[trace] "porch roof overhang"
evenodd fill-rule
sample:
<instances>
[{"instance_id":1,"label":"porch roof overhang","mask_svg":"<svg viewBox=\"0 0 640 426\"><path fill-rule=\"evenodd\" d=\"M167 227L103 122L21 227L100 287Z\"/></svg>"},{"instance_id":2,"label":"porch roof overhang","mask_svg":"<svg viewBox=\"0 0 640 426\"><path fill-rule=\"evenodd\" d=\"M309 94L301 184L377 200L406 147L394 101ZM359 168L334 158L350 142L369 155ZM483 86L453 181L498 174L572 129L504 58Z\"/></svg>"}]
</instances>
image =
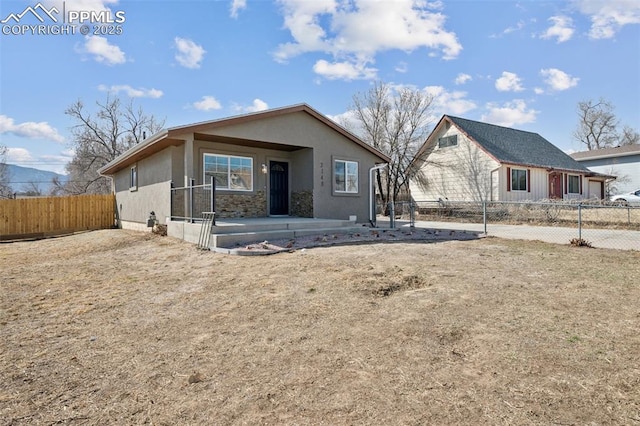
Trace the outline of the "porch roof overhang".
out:
<instances>
[{"instance_id":1,"label":"porch roof overhang","mask_svg":"<svg viewBox=\"0 0 640 426\"><path fill-rule=\"evenodd\" d=\"M239 138L225 137L208 133L215 129L231 125L236 125L255 120L298 112L303 112L308 114L334 130L349 140L378 157L382 164L391 161L388 156L366 143L344 128L306 104L299 104L293 106L273 109L226 118L188 125L173 127L157 133L131 148L109 163L98 170L101 175L110 176L138 161L171 146L178 146L185 143L184 136L191 134L196 140L213 140L225 143L255 147L266 147L286 151L295 151L304 147L293 145Z\"/></svg>"}]
</instances>

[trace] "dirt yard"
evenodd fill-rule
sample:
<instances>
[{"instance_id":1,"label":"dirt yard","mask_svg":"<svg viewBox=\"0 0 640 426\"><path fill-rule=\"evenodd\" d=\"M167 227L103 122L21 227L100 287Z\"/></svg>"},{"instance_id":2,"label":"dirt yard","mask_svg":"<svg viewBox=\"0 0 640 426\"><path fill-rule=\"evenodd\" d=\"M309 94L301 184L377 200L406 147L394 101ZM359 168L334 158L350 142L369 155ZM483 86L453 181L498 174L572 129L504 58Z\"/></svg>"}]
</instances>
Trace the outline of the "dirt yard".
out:
<instances>
[{"instance_id":1,"label":"dirt yard","mask_svg":"<svg viewBox=\"0 0 640 426\"><path fill-rule=\"evenodd\" d=\"M193 245L158 235L111 230L31 242L0 244L0 425L208 424L311 424L315 425L402 424L640 424L640 253L485 238L467 241L384 243L315 248L261 257L240 257L198 251Z\"/></svg>"}]
</instances>

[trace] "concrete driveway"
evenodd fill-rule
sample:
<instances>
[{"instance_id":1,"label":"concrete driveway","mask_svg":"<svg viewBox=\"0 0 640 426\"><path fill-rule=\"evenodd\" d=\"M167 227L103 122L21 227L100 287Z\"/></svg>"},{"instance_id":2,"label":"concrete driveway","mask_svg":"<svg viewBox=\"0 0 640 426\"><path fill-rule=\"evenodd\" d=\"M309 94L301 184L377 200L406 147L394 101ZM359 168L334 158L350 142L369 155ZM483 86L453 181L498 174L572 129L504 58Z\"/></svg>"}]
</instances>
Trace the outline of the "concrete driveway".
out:
<instances>
[{"instance_id":1,"label":"concrete driveway","mask_svg":"<svg viewBox=\"0 0 640 426\"><path fill-rule=\"evenodd\" d=\"M486 231L488 236L494 236L502 238L545 241L550 243L569 244L572 239L580 237L578 228L543 226L488 224ZM640 250L640 231L597 229L588 229L582 228L581 238L589 242L593 247L628 250ZM459 230L464 230L485 233L484 225L479 223L442 222L428 221L416 221L415 228ZM389 226L388 219L384 218L378 218L378 226L383 228ZM409 226L408 221L396 220L396 227Z\"/></svg>"}]
</instances>

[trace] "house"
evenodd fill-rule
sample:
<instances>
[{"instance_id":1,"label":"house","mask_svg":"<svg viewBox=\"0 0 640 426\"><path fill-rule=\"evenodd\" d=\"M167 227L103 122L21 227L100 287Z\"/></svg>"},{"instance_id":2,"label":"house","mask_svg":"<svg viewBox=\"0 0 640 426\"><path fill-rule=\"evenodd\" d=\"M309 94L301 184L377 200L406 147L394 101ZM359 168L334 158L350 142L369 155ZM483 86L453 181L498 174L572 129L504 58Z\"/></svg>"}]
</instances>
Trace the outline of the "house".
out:
<instances>
[{"instance_id":1,"label":"house","mask_svg":"<svg viewBox=\"0 0 640 426\"><path fill-rule=\"evenodd\" d=\"M628 145L596 150L577 152L570 156L592 171L617 176L615 183L610 189L610 195L614 195L634 191L640 189L640 145Z\"/></svg>"},{"instance_id":2,"label":"house","mask_svg":"<svg viewBox=\"0 0 640 426\"><path fill-rule=\"evenodd\" d=\"M256 218L276 216L291 216L317 218L366 221L370 213L369 169L380 163L387 163L390 159L305 103L287 107L169 128L149 137L100 169L100 174L111 177L116 198L119 225L124 228L144 228L152 210L158 222L189 221L201 217L202 212L215 211L217 218ZM211 182L215 183L213 192Z\"/></svg>"},{"instance_id":3,"label":"house","mask_svg":"<svg viewBox=\"0 0 640 426\"><path fill-rule=\"evenodd\" d=\"M547 199L565 199L603 198L606 180L612 177L589 170L538 134L451 116L443 115L415 157L412 166L414 170L410 185L412 198L416 201L447 199L453 201L533 201Z\"/></svg>"}]
</instances>

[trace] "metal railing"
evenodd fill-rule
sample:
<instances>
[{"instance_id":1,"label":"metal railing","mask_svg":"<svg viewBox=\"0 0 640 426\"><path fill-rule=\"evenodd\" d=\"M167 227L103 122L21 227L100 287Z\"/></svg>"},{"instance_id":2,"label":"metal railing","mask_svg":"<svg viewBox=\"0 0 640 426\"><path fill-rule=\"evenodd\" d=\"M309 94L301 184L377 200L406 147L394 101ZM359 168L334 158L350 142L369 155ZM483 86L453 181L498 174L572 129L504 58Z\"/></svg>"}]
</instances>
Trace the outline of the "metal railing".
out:
<instances>
[{"instance_id":1,"label":"metal railing","mask_svg":"<svg viewBox=\"0 0 640 426\"><path fill-rule=\"evenodd\" d=\"M195 185L195 180L191 180L191 185L184 187L174 187L172 182L171 193L171 220L181 220L191 222L201 222L204 218L203 212L215 212L215 194L216 194L213 176L209 184L199 185Z\"/></svg>"}]
</instances>

